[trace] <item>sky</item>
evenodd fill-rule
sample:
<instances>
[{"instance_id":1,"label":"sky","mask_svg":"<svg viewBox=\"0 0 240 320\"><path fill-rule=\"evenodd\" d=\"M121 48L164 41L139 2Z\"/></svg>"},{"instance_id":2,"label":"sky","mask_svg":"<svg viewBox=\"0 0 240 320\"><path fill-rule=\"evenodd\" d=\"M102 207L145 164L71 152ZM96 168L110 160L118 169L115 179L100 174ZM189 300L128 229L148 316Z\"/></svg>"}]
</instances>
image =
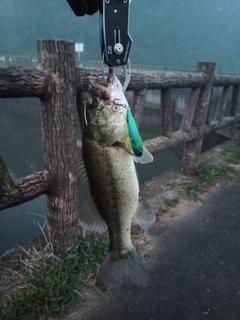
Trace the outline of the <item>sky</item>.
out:
<instances>
[{"instance_id":1,"label":"sky","mask_svg":"<svg viewBox=\"0 0 240 320\"><path fill-rule=\"evenodd\" d=\"M198 61L215 61L217 70L227 72L236 73L240 72L240 0L132 0L129 27L133 42L130 59L133 64L158 66L169 68L195 69ZM24 54L36 55L36 40L41 39L62 39L84 43L84 52L81 56L83 60L95 60L100 62L101 58L98 22L99 18L97 13L93 16L76 17L73 13L65 0L0 0L0 54Z\"/></svg>"}]
</instances>

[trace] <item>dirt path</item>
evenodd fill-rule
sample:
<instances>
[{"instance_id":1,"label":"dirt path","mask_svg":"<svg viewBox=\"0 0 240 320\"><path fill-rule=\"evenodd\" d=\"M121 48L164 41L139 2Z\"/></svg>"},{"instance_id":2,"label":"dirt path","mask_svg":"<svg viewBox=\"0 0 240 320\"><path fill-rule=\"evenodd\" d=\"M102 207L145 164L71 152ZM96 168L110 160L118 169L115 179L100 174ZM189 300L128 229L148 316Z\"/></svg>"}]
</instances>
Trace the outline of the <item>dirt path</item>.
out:
<instances>
[{"instance_id":1,"label":"dirt path","mask_svg":"<svg viewBox=\"0 0 240 320\"><path fill-rule=\"evenodd\" d=\"M83 306L77 307L61 318L75 320L79 319L90 320L152 319L186 320L209 319L240 319L239 301L240 297L240 279L238 270L240 269L240 256L236 253L240 247L240 187L240 177L238 176L232 181L218 183L207 192L201 195L198 201L181 200L177 206L171 209L165 215L159 215L156 224L148 231L143 231L137 228L134 233L133 238L138 245L150 270L151 279L148 287L143 289L103 293L97 290L90 290ZM141 189L142 193L157 213L165 198L170 198L176 195L176 188L169 188L169 180L183 178L179 170L174 170L143 185ZM224 156L222 147L218 147L202 155L202 162L218 164L223 162Z\"/></svg>"}]
</instances>

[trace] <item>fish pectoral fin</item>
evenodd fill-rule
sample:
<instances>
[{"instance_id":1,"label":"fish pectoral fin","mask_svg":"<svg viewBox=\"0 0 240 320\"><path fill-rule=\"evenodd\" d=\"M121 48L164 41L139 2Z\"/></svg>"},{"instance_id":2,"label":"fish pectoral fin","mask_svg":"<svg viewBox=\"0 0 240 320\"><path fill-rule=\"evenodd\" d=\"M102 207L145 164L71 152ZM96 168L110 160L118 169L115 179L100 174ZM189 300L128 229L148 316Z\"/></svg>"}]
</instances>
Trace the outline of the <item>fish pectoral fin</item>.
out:
<instances>
[{"instance_id":1,"label":"fish pectoral fin","mask_svg":"<svg viewBox=\"0 0 240 320\"><path fill-rule=\"evenodd\" d=\"M90 195L89 194L83 203L80 208L79 217L78 215L79 222L82 228L83 228L87 231L100 234L104 232L106 228L106 224L104 220L100 214L94 202L94 201Z\"/></svg>"},{"instance_id":2,"label":"fish pectoral fin","mask_svg":"<svg viewBox=\"0 0 240 320\"><path fill-rule=\"evenodd\" d=\"M112 145L113 147L117 147L121 148L129 154L133 156L134 156L131 146L129 145L124 141L117 141L113 144Z\"/></svg>"},{"instance_id":3,"label":"fish pectoral fin","mask_svg":"<svg viewBox=\"0 0 240 320\"><path fill-rule=\"evenodd\" d=\"M139 195L139 204L138 209L136 213L133 217L132 223L133 222L134 224L138 224L141 228L146 229L150 227L155 223L156 217L154 213L148 203L144 198Z\"/></svg>"},{"instance_id":4,"label":"fish pectoral fin","mask_svg":"<svg viewBox=\"0 0 240 320\"><path fill-rule=\"evenodd\" d=\"M123 143L120 143L121 146L123 150L124 150L131 155L134 155L132 150L131 146L127 144L122 142Z\"/></svg>"},{"instance_id":5,"label":"fish pectoral fin","mask_svg":"<svg viewBox=\"0 0 240 320\"><path fill-rule=\"evenodd\" d=\"M73 164L73 172L76 177L77 177L77 182L82 185L88 187L89 187L89 183L87 174L85 166L83 159L76 159Z\"/></svg>"},{"instance_id":6,"label":"fish pectoral fin","mask_svg":"<svg viewBox=\"0 0 240 320\"><path fill-rule=\"evenodd\" d=\"M134 161L137 163L145 164L153 162L153 157L151 153L149 152L147 148L143 146L143 154L139 157L135 156L134 159Z\"/></svg>"}]
</instances>

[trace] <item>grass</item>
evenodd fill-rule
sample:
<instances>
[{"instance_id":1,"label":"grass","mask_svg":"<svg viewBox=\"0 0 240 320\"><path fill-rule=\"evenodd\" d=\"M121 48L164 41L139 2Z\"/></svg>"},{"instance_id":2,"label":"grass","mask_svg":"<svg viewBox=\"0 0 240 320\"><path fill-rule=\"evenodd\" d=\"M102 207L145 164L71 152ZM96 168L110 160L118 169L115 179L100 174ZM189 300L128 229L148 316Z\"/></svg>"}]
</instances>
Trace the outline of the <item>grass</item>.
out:
<instances>
[{"instance_id":1,"label":"grass","mask_svg":"<svg viewBox=\"0 0 240 320\"><path fill-rule=\"evenodd\" d=\"M187 183L185 191L188 198L195 200L197 200L199 196L199 194L203 192L219 180L223 178L230 178L230 172L231 174L234 170L231 166L227 164L222 164L224 165L207 165L199 166L196 177Z\"/></svg>"},{"instance_id":2,"label":"grass","mask_svg":"<svg viewBox=\"0 0 240 320\"><path fill-rule=\"evenodd\" d=\"M70 306L77 297L81 299L81 288L88 277L93 277L97 269L108 249L108 240L101 241L94 238L85 237L81 239L77 248L69 252L63 257L59 258L55 256L50 252L33 252L29 258L22 261L23 266L19 271L7 270L6 271L10 281L16 288L15 292L8 297L4 302L0 314L0 319L4 319L8 320L17 319L21 320L43 319L56 316L60 314Z\"/></svg>"},{"instance_id":3,"label":"grass","mask_svg":"<svg viewBox=\"0 0 240 320\"><path fill-rule=\"evenodd\" d=\"M225 149L225 153L227 153L226 162L232 164L236 164L240 163L240 146L234 145L236 144L230 143Z\"/></svg>"},{"instance_id":4,"label":"grass","mask_svg":"<svg viewBox=\"0 0 240 320\"><path fill-rule=\"evenodd\" d=\"M235 171L234 167L232 165L240 164L240 146L230 143L224 148L225 158L225 162L221 165L200 165L195 176L188 179L179 179L175 180L170 183L171 186L177 187L181 190L176 197L172 199L165 199L163 206L160 209L160 213L165 213L171 208L176 206L179 202L181 198L187 197L189 199L193 200L197 200L200 194L207 190L218 181L222 179L229 179Z\"/></svg>"},{"instance_id":5,"label":"grass","mask_svg":"<svg viewBox=\"0 0 240 320\"><path fill-rule=\"evenodd\" d=\"M180 199L178 198L180 197L176 197L176 198L169 199L165 199L164 202L164 204L160 210L160 213L166 213L170 208L174 207L178 204Z\"/></svg>"},{"instance_id":6,"label":"grass","mask_svg":"<svg viewBox=\"0 0 240 320\"><path fill-rule=\"evenodd\" d=\"M49 246L40 252L34 250L24 258L21 259L22 268L18 271L0 266L2 273L7 278L10 289L14 288L13 292L3 303L0 312L0 320L24 320L47 319L58 316L70 306L77 298L81 303L84 299L80 289L87 283L93 282L96 271L108 249L109 243L105 240L100 241L98 239L86 236L81 239L77 248L68 252L65 256L57 257L53 254ZM165 199L164 204L160 211L164 213L178 204L181 198L186 197L194 200L198 199L200 193L204 192L212 185L221 179L225 178L229 178L234 171L232 164L236 164L240 163L240 146L229 145L225 150L226 158L225 163L221 165L203 165L199 167L196 176L190 179L173 180L170 184L179 188L180 190L177 196L171 199Z\"/></svg>"}]
</instances>

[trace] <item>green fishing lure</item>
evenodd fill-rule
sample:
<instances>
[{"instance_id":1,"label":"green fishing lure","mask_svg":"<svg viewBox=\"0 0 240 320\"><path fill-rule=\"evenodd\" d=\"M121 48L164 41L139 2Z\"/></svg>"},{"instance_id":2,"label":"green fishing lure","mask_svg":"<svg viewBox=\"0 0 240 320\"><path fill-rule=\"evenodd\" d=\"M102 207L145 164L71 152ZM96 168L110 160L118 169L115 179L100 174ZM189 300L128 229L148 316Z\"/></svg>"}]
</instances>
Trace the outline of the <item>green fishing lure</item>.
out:
<instances>
[{"instance_id":1,"label":"green fishing lure","mask_svg":"<svg viewBox=\"0 0 240 320\"><path fill-rule=\"evenodd\" d=\"M142 156L143 152L143 145L142 140L137 127L136 123L130 110L131 109L127 109L127 120L129 135L130 139L131 147L135 156L140 157Z\"/></svg>"}]
</instances>

